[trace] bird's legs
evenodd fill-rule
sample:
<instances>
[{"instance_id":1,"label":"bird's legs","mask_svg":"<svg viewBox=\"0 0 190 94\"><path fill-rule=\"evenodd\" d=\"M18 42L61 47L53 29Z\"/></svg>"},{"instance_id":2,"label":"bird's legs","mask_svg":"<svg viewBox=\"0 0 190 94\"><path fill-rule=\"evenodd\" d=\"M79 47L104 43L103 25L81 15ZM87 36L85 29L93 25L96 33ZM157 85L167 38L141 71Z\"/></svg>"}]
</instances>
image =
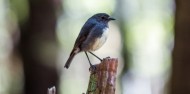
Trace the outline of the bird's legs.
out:
<instances>
[{"instance_id":1,"label":"bird's legs","mask_svg":"<svg viewBox=\"0 0 190 94\"><path fill-rule=\"evenodd\" d=\"M93 53L89 51L88 52L97 58L101 61L103 61L103 60ZM88 59L90 66L92 66L92 63L91 63L88 55L86 51L85 52L85 53Z\"/></svg>"},{"instance_id":2,"label":"bird's legs","mask_svg":"<svg viewBox=\"0 0 190 94\"><path fill-rule=\"evenodd\" d=\"M92 63L91 63L87 53L85 50L85 53L88 59L90 66L92 66Z\"/></svg>"},{"instance_id":3,"label":"bird's legs","mask_svg":"<svg viewBox=\"0 0 190 94\"><path fill-rule=\"evenodd\" d=\"M97 58L101 61L103 61L103 60L93 53L89 51L88 52ZM85 53L86 53L86 52L85 51Z\"/></svg>"}]
</instances>

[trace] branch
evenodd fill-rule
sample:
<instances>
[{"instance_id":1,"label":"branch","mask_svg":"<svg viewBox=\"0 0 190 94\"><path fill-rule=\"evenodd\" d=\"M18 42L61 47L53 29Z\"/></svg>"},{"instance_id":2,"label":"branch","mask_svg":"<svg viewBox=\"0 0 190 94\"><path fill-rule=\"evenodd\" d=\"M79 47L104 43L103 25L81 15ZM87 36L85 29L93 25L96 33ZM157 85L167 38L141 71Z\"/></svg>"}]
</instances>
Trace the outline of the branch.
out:
<instances>
[{"instance_id":1,"label":"branch","mask_svg":"<svg viewBox=\"0 0 190 94\"><path fill-rule=\"evenodd\" d=\"M91 73L88 87L87 94L115 94L115 88L116 84L115 83L116 79L116 75L118 63L118 59L114 58L104 58L102 62L100 64L94 65L96 67L91 67L90 70Z\"/></svg>"},{"instance_id":2,"label":"branch","mask_svg":"<svg viewBox=\"0 0 190 94\"><path fill-rule=\"evenodd\" d=\"M56 94L56 87L54 86L50 88L48 88L47 94Z\"/></svg>"}]
</instances>

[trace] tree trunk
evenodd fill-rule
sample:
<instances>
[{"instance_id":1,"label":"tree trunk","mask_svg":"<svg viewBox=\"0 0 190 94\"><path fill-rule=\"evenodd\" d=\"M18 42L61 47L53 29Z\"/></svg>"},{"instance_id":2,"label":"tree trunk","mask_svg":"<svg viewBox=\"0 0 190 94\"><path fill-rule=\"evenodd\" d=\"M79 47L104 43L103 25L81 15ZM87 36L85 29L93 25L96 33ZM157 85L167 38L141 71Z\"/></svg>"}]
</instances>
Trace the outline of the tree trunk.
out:
<instances>
[{"instance_id":1,"label":"tree trunk","mask_svg":"<svg viewBox=\"0 0 190 94\"><path fill-rule=\"evenodd\" d=\"M175 24L175 42L173 56L172 74L171 85L171 94L190 94L190 74L189 76L190 68L190 9L190 1L188 0L176 0L176 7Z\"/></svg>"},{"instance_id":2,"label":"tree trunk","mask_svg":"<svg viewBox=\"0 0 190 94\"><path fill-rule=\"evenodd\" d=\"M55 85L57 88L58 80L58 74L55 66L56 64L56 56L57 52L56 49L58 48L57 46L55 30L56 28L56 2L54 1L60 1L58 0L29 0L29 17L26 23L20 25L21 33L21 37L19 47L19 52L20 52L23 63L24 71L24 94L46 94L47 92L47 88Z\"/></svg>"}]
</instances>

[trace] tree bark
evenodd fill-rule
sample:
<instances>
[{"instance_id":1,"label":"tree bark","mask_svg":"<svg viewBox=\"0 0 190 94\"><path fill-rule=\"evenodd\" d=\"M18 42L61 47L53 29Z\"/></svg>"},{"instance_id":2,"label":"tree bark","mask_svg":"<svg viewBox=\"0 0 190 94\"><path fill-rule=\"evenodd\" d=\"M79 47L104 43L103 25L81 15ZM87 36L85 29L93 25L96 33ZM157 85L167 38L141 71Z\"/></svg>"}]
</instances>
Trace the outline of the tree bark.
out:
<instances>
[{"instance_id":1,"label":"tree bark","mask_svg":"<svg viewBox=\"0 0 190 94\"><path fill-rule=\"evenodd\" d=\"M176 0L176 6L175 23L175 36L173 56L172 70L171 87L171 94L190 94L190 74L189 76L190 68L190 32L190 1L188 0Z\"/></svg>"},{"instance_id":2,"label":"tree bark","mask_svg":"<svg viewBox=\"0 0 190 94\"><path fill-rule=\"evenodd\" d=\"M95 65L95 67L91 67L90 70L91 72L89 84L87 92L87 94L115 94L115 90L116 84L115 85L116 80L116 76L118 63L118 60L114 58L106 58L99 64Z\"/></svg>"},{"instance_id":3,"label":"tree bark","mask_svg":"<svg viewBox=\"0 0 190 94\"><path fill-rule=\"evenodd\" d=\"M58 78L58 74L55 66L56 64L56 56L57 52L56 49L58 48L56 40L56 36L55 32L56 28L56 2L54 1L60 1L58 0L30 0L28 1L29 5L29 17L27 21L23 24L20 24L21 33L21 37L19 45L19 52L21 56L23 62L24 72L24 89L23 94L46 94L47 92L47 88L55 85L57 88L59 79Z\"/></svg>"}]
</instances>

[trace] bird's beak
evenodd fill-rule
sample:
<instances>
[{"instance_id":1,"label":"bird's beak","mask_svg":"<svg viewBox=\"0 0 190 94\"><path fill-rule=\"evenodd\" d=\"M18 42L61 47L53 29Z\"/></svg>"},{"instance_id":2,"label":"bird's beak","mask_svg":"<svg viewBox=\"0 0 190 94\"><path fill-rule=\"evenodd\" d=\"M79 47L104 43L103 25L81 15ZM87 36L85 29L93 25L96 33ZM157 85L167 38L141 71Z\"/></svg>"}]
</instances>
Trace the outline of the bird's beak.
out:
<instances>
[{"instance_id":1,"label":"bird's beak","mask_svg":"<svg viewBox=\"0 0 190 94\"><path fill-rule=\"evenodd\" d=\"M107 19L112 20L117 20L114 18L110 17Z\"/></svg>"}]
</instances>

